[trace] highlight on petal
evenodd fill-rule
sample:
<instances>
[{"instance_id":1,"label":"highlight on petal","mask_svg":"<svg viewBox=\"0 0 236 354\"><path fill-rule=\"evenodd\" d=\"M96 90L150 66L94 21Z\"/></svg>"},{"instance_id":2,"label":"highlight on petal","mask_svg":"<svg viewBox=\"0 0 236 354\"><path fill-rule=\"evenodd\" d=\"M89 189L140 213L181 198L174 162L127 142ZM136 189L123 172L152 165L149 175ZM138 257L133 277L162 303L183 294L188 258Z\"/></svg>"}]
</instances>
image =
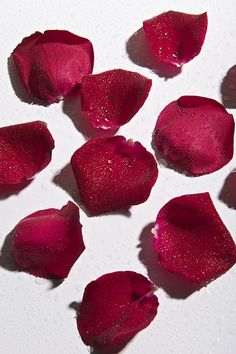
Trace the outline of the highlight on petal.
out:
<instances>
[{"instance_id":1,"label":"highlight on petal","mask_svg":"<svg viewBox=\"0 0 236 354\"><path fill-rule=\"evenodd\" d=\"M48 30L43 33L37 32L30 36L25 38L13 51L13 57L21 79L24 86L29 95L35 99L41 101L46 104L50 104L59 101L69 94L72 90L80 84L83 76L92 73L94 60L94 55L92 43L87 39L76 35L67 31L61 30Z\"/></svg>"},{"instance_id":2,"label":"highlight on petal","mask_svg":"<svg viewBox=\"0 0 236 354\"><path fill-rule=\"evenodd\" d=\"M188 62L200 53L206 35L208 19L206 13L195 15L172 11L168 11L148 20L144 21L143 24L144 30L152 50L158 62L178 66Z\"/></svg>"},{"instance_id":3,"label":"highlight on petal","mask_svg":"<svg viewBox=\"0 0 236 354\"><path fill-rule=\"evenodd\" d=\"M19 184L33 178L35 174L36 174L45 168L51 160L51 154L54 147L54 141L45 123L40 121L36 121L32 122L19 124L0 128L0 186L3 185Z\"/></svg>"},{"instance_id":4,"label":"highlight on petal","mask_svg":"<svg viewBox=\"0 0 236 354\"><path fill-rule=\"evenodd\" d=\"M155 285L142 275L131 271L117 271L117 272L106 274L88 284L85 289L80 309L78 314L77 321L78 330L84 343L105 352L112 350L113 347L128 341L136 334L145 328L150 324L157 314L158 302L157 297L153 294L156 289Z\"/></svg>"},{"instance_id":5,"label":"highlight on petal","mask_svg":"<svg viewBox=\"0 0 236 354\"><path fill-rule=\"evenodd\" d=\"M114 69L98 74L83 77L81 87L81 93L82 113L83 117L89 121L95 129L116 129L130 121L132 117L136 114L143 105L149 93L153 81L135 72L132 72L120 69Z\"/></svg>"},{"instance_id":6,"label":"highlight on petal","mask_svg":"<svg viewBox=\"0 0 236 354\"><path fill-rule=\"evenodd\" d=\"M80 224L79 209L74 203L68 202L61 210L53 209L40 210L28 216L20 221L15 228L13 232L13 237L12 248L14 259L18 269L42 278L53 279L57 279L66 278L71 268L82 253L85 248L82 236L82 225Z\"/></svg>"},{"instance_id":7,"label":"highlight on petal","mask_svg":"<svg viewBox=\"0 0 236 354\"><path fill-rule=\"evenodd\" d=\"M166 106L160 114L157 121L154 133L154 142L157 148L163 155L173 166L191 176L198 176L211 173L223 167L232 159L233 155L234 123L233 116L227 112L223 106L213 99L197 96L182 96L177 100L172 102Z\"/></svg>"},{"instance_id":8,"label":"highlight on petal","mask_svg":"<svg viewBox=\"0 0 236 354\"><path fill-rule=\"evenodd\" d=\"M77 182L81 201L88 210L93 215L110 212L121 209L128 209L130 206L142 203L149 197L152 188L156 181L158 173L157 165L153 155L149 152L138 142L127 140L122 136L116 136L114 137L100 137L92 139L76 150L71 159L71 163Z\"/></svg>"},{"instance_id":9,"label":"highlight on petal","mask_svg":"<svg viewBox=\"0 0 236 354\"><path fill-rule=\"evenodd\" d=\"M201 194L184 195L170 200L158 213L155 225L154 247L158 254L158 261L161 266L169 271L178 273L190 280L199 283L205 283L215 279L231 268L236 263L236 249L235 244L229 232L217 212L210 197L209 193L199 193Z\"/></svg>"}]
</instances>

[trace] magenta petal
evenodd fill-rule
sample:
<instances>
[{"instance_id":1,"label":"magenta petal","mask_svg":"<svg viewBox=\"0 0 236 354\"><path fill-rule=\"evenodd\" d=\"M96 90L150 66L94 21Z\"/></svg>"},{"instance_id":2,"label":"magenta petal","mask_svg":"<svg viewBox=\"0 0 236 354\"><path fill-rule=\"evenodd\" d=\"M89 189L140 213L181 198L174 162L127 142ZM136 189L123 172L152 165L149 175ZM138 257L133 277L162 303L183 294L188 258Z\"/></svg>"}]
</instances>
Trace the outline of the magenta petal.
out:
<instances>
[{"instance_id":1,"label":"magenta petal","mask_svg":"<svg viewBox=\"0 0 236 354\"><path fill-rule=\"evenodd\" d=\"M202 45L203 45L207 29L207 12L199 15L195 15L172 11L167 11L151 19L144 21L143 25L145 33L151 47L152 51L158 62L178 66L188 62L200 53Z\"/></svg>"},{"instance_id":2,"label":"magenta petal","mask_svg":"<svg viewBox=\"0 0 236 354\"><path fill-rule=\"evenodd\" d=\"M120 69L116 69L97 74L83 77L81 88L82 116L89 121L95 129L116 129L130 121L133 116L137 113L144 103L149 93L152 84L151 80L135 72L132 72Z\"/></svg>"},{"instance_id":3,"label":"magenta petal","mask_svg":"<svg viewBox=\"0 0 236 354\"><path fill-rule=\"evenodd\" d=\"M21 79L26 90L30 96L43 102L49 104L56 102L62 99L71 92L74 88L80 84L84 75L91 74L93 69L94 56L92 43L87 39L66 31L54 30L50 30L43 33L38 32L28 37L24 38L22 42L13 50L13 57L15 62Z\"/></svg>"},{"instance_id":4,"label":"magenta petal","mask_svg":"<svg viewBox=\"0 0 236 354\"><path fill-rule=\"evenodd\" d=\"M215 100L208 98L196 96L183 96L167 105L160 114L157 121L154 134L154 142L158 150L160 150L164 157L176 167L189 175L198 176L211 173L223 167L232 159L233 155L234 123L233 116L227 112L223 106Z\"/></svg>"},{"instance_id":5,"label":"magenta petal","mask_svg":"<svg viewBox=\"0 0 236 354\"><path fill-rule=\"evenodd\" d=\"M40 121L34 121L36 122L24 123L1 128L0 129L0 185L20 184L20 183L33 178L35 174L36 174L45 168L51 160L51 154L54 147L54 141L45 123Z\"/></svg>"},{"instance_id":6,"label":"magenta petal","mask_svg":"<svg viewBox=\"0 0 236 354\"><path fill-rule=\"evenodd\" d=\"M71 163L78 185L81 201L86 207L91 214L99 214L121 209L126 209L133 205L143 203L149 196L158 174L157 165L152 154L147 151L139 142L133 142L121 136L113 137L99 137L91 140L86 143L74 153L71 159Z\"/></svg>"},{"instance_id":7,"label":"magenta petal","mask_svg":"<svg viewBox=\"0 0 236 354\"><path fill-rule=\"evenodd\" d=\"M106 274L88 284L85 289L77 320L77 324L79 332L85 344L108 352L113 346L131 339L134 335L148 326L155 317L157 313L158 303L157 297L153 294L156 289L153 283L140 274L130 271L120 271L112 273Z\"/></svg>"},{"instance_id":8,"label":"magenta petal","mask_svg":"<svg viewBox=\"0 0 236 354\"><path fill-rule=\"evenodd\" d=\"M236 248L232 237L220 218L216 210L208 193L203 193L199 194L185 195L170 200L158 213L155 225L154 247L158 254L158 261L160 265L170 271L178 273L190 280L199 283L209 282L223 274L235 264L236 260Z\"/></svg>"},{"instance_id":9,"label":"magenta petal","mask_svg":"<svg viewBox=\"0 0 236 354\"><path fill-rule=\"evenodd\" d=\"M79 210L77 206L70 202L60 210L52 209L42 210L34 213L21 220L14 229L13 234L12 250L15 262L19 269L39 277L50 279L66 278L71 268L85 248L82 236L82 228L79 217Z\"/></svg>"}]
</instances>

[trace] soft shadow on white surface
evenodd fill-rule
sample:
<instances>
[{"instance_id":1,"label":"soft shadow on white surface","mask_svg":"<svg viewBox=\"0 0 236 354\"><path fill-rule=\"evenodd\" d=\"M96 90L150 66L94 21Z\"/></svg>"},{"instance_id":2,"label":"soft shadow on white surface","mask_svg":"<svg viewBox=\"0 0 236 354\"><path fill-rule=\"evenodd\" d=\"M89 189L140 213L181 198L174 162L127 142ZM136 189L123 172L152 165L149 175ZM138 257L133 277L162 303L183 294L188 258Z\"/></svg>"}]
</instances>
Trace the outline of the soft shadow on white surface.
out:
<instances>
[{"instance_id":1,"label":"soft shadow on white surface","mask_svg":"<svg viewBox=\"0 0 236 354\"><path fill-rule=\"evenodd\" d=\"M0 200L4 200L13 195L16 195L30 184L33 180L28 180L30 181L25 181L21 183L17 184L13 184L9 185L0 186Z\"/></svg>"},{"instance_id":2,"label":"soft shadow on white surface","mask_svg":"<svg viewBox=\"0 0 236 354\"><path fill-rule=\"evenodd\" d=\"M0 256L0 267L1 267L9 271L16 272L18 272L18 270L15 264L12 253L12 241L14 229L6 236L6 237L1 249Z\"/></svg>"},{"instance_id":3,"label":"soft shadow on white surface","mask_svg":"<svg viewBox=\"0 0 236 354\"><path fill-rule=\"evenodd\" d=\"M227 73L223 79L220 90L221 90L221 97L223 105L227 108L236 108L236 65L235 65L229 69Z\"/></svg>"},{"instance_id":4,"label":"soft shadow on white surface","mask_svg":"<svg viewBox=\"0 0 236 354\"><path fill-rule=\"evenodd\" d=\"M11 54L9 57L7 62L8 66L8 71L12 87L14 89L15 93L20 100L26 103L31 104L34 102L25 89L19 76L15 63L13 59L13 55Z\"/></svg>"},{"instance_id":5,"label":"soft shadow on white surface","mask_svg":"<svg viewBox=\"0 0 236 354\"><path fill-rule=\"evenodd\" d=\"M224 182L223 186L219 194L219 200L221 200L223 202L230 208L236 209L236 169L234 169L227 177Z\"/></svg>"}]
</instances>

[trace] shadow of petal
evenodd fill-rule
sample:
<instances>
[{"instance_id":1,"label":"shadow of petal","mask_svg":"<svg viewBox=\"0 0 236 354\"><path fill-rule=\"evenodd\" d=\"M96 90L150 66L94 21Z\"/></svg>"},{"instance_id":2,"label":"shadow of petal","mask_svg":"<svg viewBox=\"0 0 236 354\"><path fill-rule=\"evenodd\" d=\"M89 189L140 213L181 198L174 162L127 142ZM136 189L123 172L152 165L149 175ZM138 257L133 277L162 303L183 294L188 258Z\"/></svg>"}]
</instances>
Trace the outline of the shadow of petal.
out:
<instances>
[{"instance_id":1,"label":"shadow of petal","mask_svg":"<svg viewBox=\"0 0 236 354\"><path fill-rule=\"evenodd\" d=\"M230 173L226 179L222 188L219 194L219 200L221 200L223 202L230 208L236 209L236 169Z\"/></svg>"},{"instance_id":2,"label":"shadow of petal","mask_svg":"<svg viewBox=\"0 0 236 354\"><path fill-rule=\"evenodd\" d=\"M141 243L137 246L140 248L139 259L144 265L147 269L150 280L158 287L162 288L170 297L180 299L184 299L191 295L194 292L201 289L199 288L203 287L189 281L180 275L170 272L166 270L158 265L157 253L153 247L153 236L151 232L154 223L150 223L143 229L139 239Z\"/></svg>"},{"instance_id":3,"label":"shadow of petal","mask_svg":"<svg viewBox=\"0 0 236 354\"><path fill-rule=\"evenodd\" d=\"M165 79L172 78L181 73L181 68L174 65L170 64L159 63L155 57L152 53L151 49L145 34L143 27L142 27L130 37L126 44L126 50L128 54L131 61L136 64L143 67L147 67L159 76L165 78Z\"/></svg>"},{"instance_id":4,"label":"shadow of petal","mask_svg":"<svg viewBox=\"0 0 236 354\"><path fill-rule=\"evenodd\" d=\"M53 179L53 183L54 183L68 193L75 203L79 204L80 202L79 194L76 181L73 172L73 171L71 166L69 162Z\"/></svg>"},{"instance_id":5,"label":"shadow of petal","mask_svg":"<svg viewBox=\"0 0 236 354\"><path fill-rule=\"evenodd\" d=\"M221 91L222 101L223 105L227 108L236 108L236 65L234 65L234 66L230 68L223 80L221 86Z\"/></svg>"},{"instance_id":6,"label":"shadow of petal","mask_svg":"<svg viewBox=\"0 0 236 354\"><path fill-rule=\"evenodd\" d=\"M12 252L12 243L14 228L6 237L1 249L0 256L0 266L5 269L13 272L18 271L18 270L15 264Z\"/></svg>"},{"instance_id":7,"label":"shadow of petal","mask_svg":"<svg viewBox=\"0 0 236 354\"><path fill-rule=\"evenodd\" d=\"M25 181L21 183L17 184L1 185L0 186L0 200L6 199L11 196L13 195L17 195L20 191L27 187L32 181L33 180L28 180L30 181Z\"/></svg>"},{"instance_id":8,"label":"shadow of petal","mask_svg":"<svg viewBox=\"0 0 236 354\"><path fill-rule=\"evenodd\" d=\"M33 101L32 97L28 94L23 85L18 73L13 57L12 53L8 59L8 71L12 87L15 92L15 93L20 100L26 103L31 104L33 103Z\"/></svg>"}]
</instances>

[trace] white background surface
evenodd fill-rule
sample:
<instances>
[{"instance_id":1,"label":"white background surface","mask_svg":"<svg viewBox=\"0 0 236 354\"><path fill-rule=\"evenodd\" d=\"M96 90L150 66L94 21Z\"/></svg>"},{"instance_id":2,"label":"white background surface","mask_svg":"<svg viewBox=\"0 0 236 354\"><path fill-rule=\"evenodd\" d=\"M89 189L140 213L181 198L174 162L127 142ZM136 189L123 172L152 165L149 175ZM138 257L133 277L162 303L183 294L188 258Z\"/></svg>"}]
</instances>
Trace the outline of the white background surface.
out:
<instances>
[{"instance_id":1,"label":"white background surface","mask_svg":"<svg viewBox=\"0 0 236 354\"><path fill-rule=\"evenodd\" d=\"M184 94L195 94L211 97L220 101L220 84L228 69L236 63L236 1L196 1L100 0L41 1L0 0L0 103L1 111L0 126L26 122L40 119L46 122L56 142L51 163L29 186L18 194L0 201L0 245L19 220L34 211L51 207L60 208L72 197L53 182L53 178L68 162L73 152L85 141L85 137L76 129L71 120L62 110L62 103L52 105L47 108L21 102L12 88L7 67L7 58L22 38L36 31L51 29L66 29L90 39L94 45L95 55L94 73L113 68L122 68L140 72L153 80L152 90L145 104L132 121L118 131L126 137L139 140L151 151L151 136L158 113L166 104ZM105 273L118 270L134 270L147 276L147 270L139 259L139 239L143 228L154 221L158 211L169 199L182 194L209 191L216 208L235 239L236 235L235 210L228 208L218 197L227 176L236 165L234 158L226 167L210 175L197 178L188 178L163 167L159 167L159 177L148 201L131 209L131 217L116 215L88 218L81 210L81 218L86 249L62 285L50 290L50 282L38 280L32 276L0 268L0 352L4 354L71 354L86 353L88 349L82 342L76 328L75 311L68 306L72 302L81 300L84 287L92 280ZM171 298L161 287L157 292L160 304L158 316L147 329L139 333L125 349L124 353L193 354L231 354L235 352L235 328L236 306L234 279L236 271L235 267L208 286L184 299ZM208 12L209 25L205 42L199 56L185 66L181 74L167 81L159 77L146 68L135 65L126 54L126 42L142 25L142 21L169 9L192 13Z\"/></svg>"}]
</instances>

